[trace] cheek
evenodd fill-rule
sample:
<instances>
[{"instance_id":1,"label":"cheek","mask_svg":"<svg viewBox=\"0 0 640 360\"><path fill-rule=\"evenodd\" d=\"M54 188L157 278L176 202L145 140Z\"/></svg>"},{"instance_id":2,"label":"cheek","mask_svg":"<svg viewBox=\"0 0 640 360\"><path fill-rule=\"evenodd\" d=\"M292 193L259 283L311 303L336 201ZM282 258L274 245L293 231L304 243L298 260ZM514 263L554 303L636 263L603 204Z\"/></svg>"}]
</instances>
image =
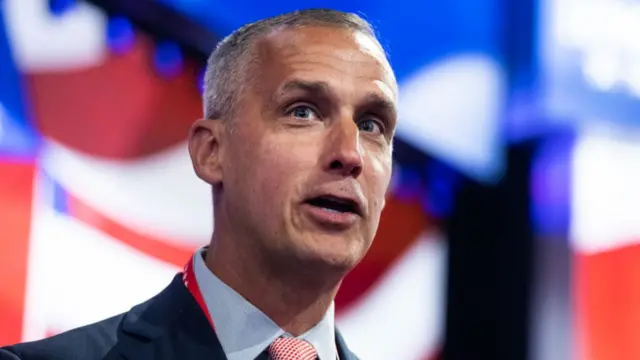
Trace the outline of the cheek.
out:
<instances>
[{"instance_id":1,"label":"cheek","mask_svg":"<svg viewBox=\"0 0 640 360\"><path fill-rule=\"evenodd\" d=\"M376 158L371 161L370 164L371 169L367 183L369 189L373 207L378 215L383 209L388 188L390 184L392 163L390 157Z\"/></svg>"},{"instance_id":2,"label":"cheek","mask_svg":"<svg viewBox=\"0 0 640 360\"><path fill-rule=\"evenodd\" d=\"M295 150L295 147L285 146L278 143L272 145L265 145L261 147L255 158L254 176L258 182L259 190L265 201L281 209L285 206L290 198L295 197L300 185L304 183L305 177L313 163L305 157L299 156L299 152ZM270 211L275 210L272 207Z\"/></svg>"},{"instance_id":3,"label":"cheek","mask_svg":"<svg viewBox=\"0 0 640 360\"><path fill-rule=\"evenodd\" d=\"M387 188L390 184L392 164L392 157L390 153L385 153L378 156L372 156L370 163L371 168L372 172L376 178L377 182L376 187L381 189L382 191L386 192Z\"/></svg>"}]
</instances>

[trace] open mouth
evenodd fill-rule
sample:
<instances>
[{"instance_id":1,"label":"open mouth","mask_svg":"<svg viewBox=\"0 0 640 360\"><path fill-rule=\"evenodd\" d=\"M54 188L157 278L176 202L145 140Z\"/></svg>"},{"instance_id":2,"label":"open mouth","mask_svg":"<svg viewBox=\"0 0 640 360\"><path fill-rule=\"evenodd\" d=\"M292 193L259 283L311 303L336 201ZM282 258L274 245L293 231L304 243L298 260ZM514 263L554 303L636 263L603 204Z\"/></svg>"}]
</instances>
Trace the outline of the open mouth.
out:
<instances>
[{"instance_id":1,"label":"open mouth","mask_svg":"<svg viewBox=\"0 0 640 360\"><path fill-rule=\"evenodd\" d=\"M331 211L341 213L352 213L357 215L361 215L360 206L354 201L350 199L340 198L332 196L323 196L312 198L305 202L309 205L325 209Z\"/></svg>"}]
</instances>

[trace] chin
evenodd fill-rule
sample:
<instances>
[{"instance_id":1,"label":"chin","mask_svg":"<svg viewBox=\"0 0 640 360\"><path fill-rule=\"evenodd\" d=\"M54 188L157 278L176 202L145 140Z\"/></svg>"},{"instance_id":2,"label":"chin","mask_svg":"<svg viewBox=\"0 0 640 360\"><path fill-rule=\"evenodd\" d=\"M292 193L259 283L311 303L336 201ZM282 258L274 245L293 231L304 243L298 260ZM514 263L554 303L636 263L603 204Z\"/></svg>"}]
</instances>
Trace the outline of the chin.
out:
<instances>
[{"instance_id":1,"label":"chin","mask_svg":"<svg viewBox=\"0 0 640 360\"><path fill-rule=\"evenodd\" d=\"M347 241L342 237L336 241L335 235L328 238L322 237L312 240L309 245L301 249L303 257L310 263L318 263L319 267L323 265L338 271L348 271L357 265L364 255L366 249L362 247L362 242L354 239Z\"/></svg>"}]
</instances>

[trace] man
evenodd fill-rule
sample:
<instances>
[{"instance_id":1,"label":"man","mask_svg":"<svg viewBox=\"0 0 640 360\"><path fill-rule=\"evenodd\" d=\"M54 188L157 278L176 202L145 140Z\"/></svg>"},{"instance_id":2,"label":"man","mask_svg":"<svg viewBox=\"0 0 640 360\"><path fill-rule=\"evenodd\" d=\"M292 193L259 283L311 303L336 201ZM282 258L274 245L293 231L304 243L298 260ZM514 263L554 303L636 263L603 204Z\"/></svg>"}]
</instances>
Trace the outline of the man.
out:
<instances>
[{"instance_id":1,"label":"man","mask_svg":"<svg viewBox=\"0 0 640 360\"><path fill-rule=\"evenodd\" d=\"M163 292L124 314L41 341L7 347L0 351L1 359L223 359L236 360L269 359L356 359L334 327L333 301L343 278L365 255L376 232L391 174L392 144L396 120L397 83L385 55L370 26L356 15L329 10L306 10L274 17L244 26L222 41L208 60L204 100L205 118L194 123L189 139L189 151L196 174L212 187L215 229L210 245L199 250Z\"/></svg>"}]
</instances>

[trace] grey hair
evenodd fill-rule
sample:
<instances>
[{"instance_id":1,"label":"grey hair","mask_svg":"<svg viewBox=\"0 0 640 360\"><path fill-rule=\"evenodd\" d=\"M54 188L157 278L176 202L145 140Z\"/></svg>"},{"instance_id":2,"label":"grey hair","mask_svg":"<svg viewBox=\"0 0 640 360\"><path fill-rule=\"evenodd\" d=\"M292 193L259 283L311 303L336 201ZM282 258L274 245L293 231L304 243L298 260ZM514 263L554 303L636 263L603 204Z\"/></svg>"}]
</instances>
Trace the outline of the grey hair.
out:
<instances>
[{"instance_id":1,"label":"grey hair","mask_svg":"<svg viewBox=\"0 0 640 360\"><path fill-rule=\"evenodd\" d=\"M308 26L322 26L354 30L369 36L379 44L373 28L366 20L356 14L327 9L308 9L288 13L250 23L238 29L223 39L209 57L205 74L203 102L204 110L204 118L209 119L224 119L232 117L236 104L237 99L241 96L247 75L250 71L251 63L251 52L253 44L262 37L280 29Z\"/></svg>"}]
</instances>

